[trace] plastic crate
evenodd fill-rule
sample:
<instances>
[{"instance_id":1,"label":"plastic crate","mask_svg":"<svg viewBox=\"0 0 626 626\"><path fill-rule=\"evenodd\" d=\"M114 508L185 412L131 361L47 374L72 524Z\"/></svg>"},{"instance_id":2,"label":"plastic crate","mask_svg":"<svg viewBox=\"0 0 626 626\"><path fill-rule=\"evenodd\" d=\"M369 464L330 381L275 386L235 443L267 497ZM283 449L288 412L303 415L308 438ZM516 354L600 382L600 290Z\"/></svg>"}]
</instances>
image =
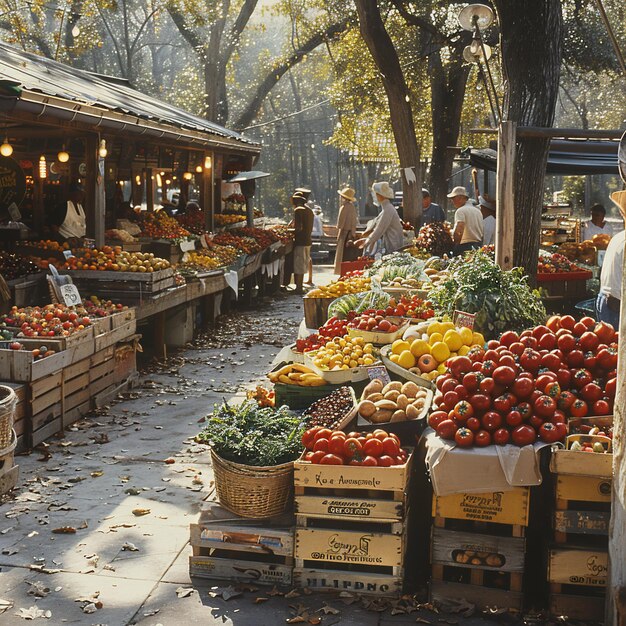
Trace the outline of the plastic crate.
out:
<instances>
[{"instance_id":1,"label":"plastic crate","mask_svg":"<svg viewBox=\"0 0 626 626\"><path fill-rule=\"evenodd\" d=\"M373 259L368 257L364 258L361 258L354 261L347 261L341 263L341 277L345 276L348 272L366 269L373 264Z\"/></svg>"}]
</instances>

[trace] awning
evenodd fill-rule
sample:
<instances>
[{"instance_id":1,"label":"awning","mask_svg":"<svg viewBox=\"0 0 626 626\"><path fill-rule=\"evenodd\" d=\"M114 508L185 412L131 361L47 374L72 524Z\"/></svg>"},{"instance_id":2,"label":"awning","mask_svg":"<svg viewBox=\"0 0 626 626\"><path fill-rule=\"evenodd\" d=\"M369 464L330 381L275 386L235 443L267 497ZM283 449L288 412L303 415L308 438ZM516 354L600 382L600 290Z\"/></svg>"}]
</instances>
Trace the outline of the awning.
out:
<instances>
[{"instance_id":1,"label":"awning","mask_svg":"<svg viewBox=\"0 0 626 626\"><path fill-rule=\"evenodd\" d=\"M618 174L618 141L563 140L553 140L551 142L546 174L565 175ZM475 167L495 172L497 163L497 152L492 149L472 149L470 155L470 164Z\"/></svg>"},{"instance_id":2,"label":"awning","mask_svg":"<svg viewBox=\"0 0 626 626\"><path fill-rule=\"evenodd\" d=\"M38 115L41 122L47 117L94 124L103 129L109 128L141 134L156 134L159 130L164 135L172 136L178 129L181 137L190 141L210 143L213 138L218 144L237 146L247 152L259 153L260 144L233 131L131 88L126 81L91 73L22 51L0 42L0 99L5 101L3 108ZM11 107L7 100L15 101L15 106Z\"/></svg>"}]
</instances>

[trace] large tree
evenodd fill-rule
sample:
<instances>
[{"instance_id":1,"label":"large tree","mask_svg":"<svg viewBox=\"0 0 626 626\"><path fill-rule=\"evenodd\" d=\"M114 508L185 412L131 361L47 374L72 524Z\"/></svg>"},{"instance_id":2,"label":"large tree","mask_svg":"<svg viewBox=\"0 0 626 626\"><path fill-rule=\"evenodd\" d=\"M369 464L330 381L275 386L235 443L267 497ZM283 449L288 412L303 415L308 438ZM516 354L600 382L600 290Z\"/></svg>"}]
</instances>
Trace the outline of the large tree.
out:
<instances>
[{"instance_id":1,"label":"large tree","mask_svg":"<svg viewBox=\"0 0 626 626\"><path fill-rule=\"evenodd\" d=\"M380 79L387 97L393 133L397 149L400 167L402 171L404 217L414 224L420 224L422 215L421 192L422 181L420 163L420 148L417 140L409 92L395 46L386 28L376 0L355 0L362 36L380 72ZM412 171L415 183L407 179L406 171Z\"/></svg>"},{"instance_id":2,"label":"large tree","mask_svg":"<svg viewBox=\"0 0 626 626\"><path fill-rule=\"evenodd\" d=\"M505 83L503 111L503 119L515 122L520 126L549 127L553 125L558 95L562 53L563 31L562 5L560 0L493 0L497 10L501 36L502 66ZM544 180L550 140L544 137L522 137L517 141L514 189L515 205L514 265L523 267L530 277L536 276L541 224L541 214L544 196Z\"/></svg>"}]
</instances>

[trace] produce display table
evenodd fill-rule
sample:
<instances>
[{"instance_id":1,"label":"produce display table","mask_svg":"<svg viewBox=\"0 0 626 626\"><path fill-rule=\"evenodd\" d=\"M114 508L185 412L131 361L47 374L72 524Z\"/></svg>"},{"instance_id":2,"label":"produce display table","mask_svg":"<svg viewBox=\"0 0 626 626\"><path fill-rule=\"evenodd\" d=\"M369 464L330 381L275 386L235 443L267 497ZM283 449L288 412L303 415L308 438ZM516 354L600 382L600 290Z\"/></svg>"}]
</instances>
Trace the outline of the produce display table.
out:
<instances>
[{"instance_id":1,"label":"produce display table","mask_svg":"<svg viewBox=\"0 0 626 626\"><path fill-rule=\"evenodd\" d=\"M537 285L546 290L550 298L574 299L578 301L587 298L587 288L586 281L592 278L593 274L591 271L582 271L578 272L540 273L536 274Z\"/></svg>"}]
</instances>

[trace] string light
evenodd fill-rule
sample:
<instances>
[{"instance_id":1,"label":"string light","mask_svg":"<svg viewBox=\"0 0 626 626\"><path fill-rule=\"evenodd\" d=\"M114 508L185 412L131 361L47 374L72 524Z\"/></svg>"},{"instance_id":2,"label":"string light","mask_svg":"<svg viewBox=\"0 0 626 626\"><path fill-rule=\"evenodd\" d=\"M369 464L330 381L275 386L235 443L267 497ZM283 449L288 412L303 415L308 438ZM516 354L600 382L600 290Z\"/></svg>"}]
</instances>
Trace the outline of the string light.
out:
<instances>
[{"instance_id":1,"label":"string light","mask_svg":"<svg viewBox=\"0 0 626 626\"><path fill-rule=\"evenodd\" d=\"M0 147L0 154L5 157L8 157L12 155L13 151L13 147L9 142L8 137L5 137L4 142Z\"/></svg>"},{"instance_id":2,"label":"string light","mask_svg":"<svg viewBox=\"0 0 626 626\"><path fill-rule=\"evenodd\" d=\"M202 173L203 169L201 165L197 165L199 166L196 166L195 171L197 173Z\"/></svg>"}]
</instances>

